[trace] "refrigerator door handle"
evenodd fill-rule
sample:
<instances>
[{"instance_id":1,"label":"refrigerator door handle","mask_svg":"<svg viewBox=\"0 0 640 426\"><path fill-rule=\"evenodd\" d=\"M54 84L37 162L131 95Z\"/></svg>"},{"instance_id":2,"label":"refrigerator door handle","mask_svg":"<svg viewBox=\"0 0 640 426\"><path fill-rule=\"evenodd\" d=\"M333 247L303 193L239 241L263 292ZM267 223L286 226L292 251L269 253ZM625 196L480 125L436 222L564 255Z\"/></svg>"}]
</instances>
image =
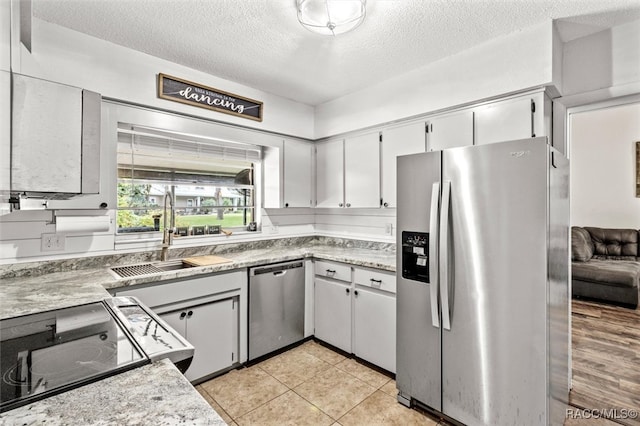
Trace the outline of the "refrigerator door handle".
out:
<instances>
[{"instance_id":1,"label":"refrigerator door handle","mask_svg":"<svg viewBox=\"0 0 640 426\"><path fill-rule=\"evenodd\" d=\"M438 249L437 241L438 229L438 205L440 193L440 183L434 183L432 187L430 218L429 253L429 272L430 294L432 325L438 329L440 326L439 322L438 301L438 255L437 251Z\"/></svg>"},{"instance_id":2,"label":"refrigerator door handle","mask_svg":"<svg viewBox=\"0 0 640 426\"><path fill-rule=\"evenodd\" d=\"M439 267L440 265L439 273L441 288L440 295L441 299L442 319L443 329L450 330L449 288L448 259L449 254L448 249L449 227L449 218L451 183L450 181L443 181L443 188L440 220L439 227Z\"/></svg>"}]
</instances>

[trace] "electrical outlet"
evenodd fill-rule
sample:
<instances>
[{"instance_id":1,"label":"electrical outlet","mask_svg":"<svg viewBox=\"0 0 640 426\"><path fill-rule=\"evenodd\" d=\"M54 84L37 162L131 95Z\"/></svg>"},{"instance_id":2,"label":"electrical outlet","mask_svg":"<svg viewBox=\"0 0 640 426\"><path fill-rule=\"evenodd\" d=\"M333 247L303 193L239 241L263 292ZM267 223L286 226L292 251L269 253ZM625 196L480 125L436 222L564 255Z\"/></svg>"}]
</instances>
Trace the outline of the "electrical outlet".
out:
<instances>
[{"instance_id":1,"label":"electrical outlet","mask_svg":"<svg viewBox=\"0 0 640 426\"><path fill-rule=\"evenodd\" d=\"M393 225L392 223L386 223L385 226L385 234L388 235L392 235Z\"/></svg>"},{"instance_id":2,"label":"electrical outlet","mask_svg":"<svg viewBox=\"0 0 640 426\"><path fill-rule=\"evenodd\" d=\"M62 234L48 233L44 233L46 234L41 234L41 251L59 251L64 250L65 246L65 236Z\"/></svg>"}]
</instances>

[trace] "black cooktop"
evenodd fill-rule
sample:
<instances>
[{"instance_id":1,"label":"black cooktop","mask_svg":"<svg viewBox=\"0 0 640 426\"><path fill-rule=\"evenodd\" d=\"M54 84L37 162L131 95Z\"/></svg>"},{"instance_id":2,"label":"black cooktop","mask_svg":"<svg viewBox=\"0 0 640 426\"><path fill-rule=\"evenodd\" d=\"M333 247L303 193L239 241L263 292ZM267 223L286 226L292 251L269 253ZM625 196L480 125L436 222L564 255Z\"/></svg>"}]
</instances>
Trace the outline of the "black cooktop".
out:
<instances>
[{"instance_id":1,"label":"black cooktop","mask_svg":"<svg viewBox=\"0 0 640 426\"><path fill-rule=\"evenodd\" d=\"M0 413L102 378L149 363L149 359L102 302L89 304L7 319L0 321L0 365L1 369L0 394Z\"/></svg>"}]
</instances>

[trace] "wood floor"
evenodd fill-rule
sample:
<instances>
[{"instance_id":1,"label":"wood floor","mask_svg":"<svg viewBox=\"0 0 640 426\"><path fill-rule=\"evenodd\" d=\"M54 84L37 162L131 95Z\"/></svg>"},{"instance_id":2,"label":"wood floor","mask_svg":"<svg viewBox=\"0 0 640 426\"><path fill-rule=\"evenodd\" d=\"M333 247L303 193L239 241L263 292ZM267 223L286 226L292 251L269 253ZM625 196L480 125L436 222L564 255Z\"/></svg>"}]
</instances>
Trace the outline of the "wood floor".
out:
<instances>
[{"instance_id":1,"label":"wood floor","mask_svg":"<svg viewBox=\"0 0 640 426\"><path fill-rule=\"evenodd\" d=\"M587 424L592 425L612 425L618 424L640 426L640 418L626 418L640 413L640 308L636 310L596 303L574 300L572 306L572 332L573 388L570 394L570 404L575 407L593 410L607 410L616 409L619 416L611 421L605 419L576 421L568 420L565 425ZM624 410L630 410L631 416L626 416Z\"/></svg>"}]
</instances>

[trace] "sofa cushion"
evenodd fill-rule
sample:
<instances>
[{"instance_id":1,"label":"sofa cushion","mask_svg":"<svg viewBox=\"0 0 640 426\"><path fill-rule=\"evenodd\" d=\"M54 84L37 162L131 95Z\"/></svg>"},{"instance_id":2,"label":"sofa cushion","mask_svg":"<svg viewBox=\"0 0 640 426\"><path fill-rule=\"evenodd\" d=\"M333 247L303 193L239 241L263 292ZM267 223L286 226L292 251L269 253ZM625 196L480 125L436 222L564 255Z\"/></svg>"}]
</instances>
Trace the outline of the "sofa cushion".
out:
<instances>
[{"instance_id":1,"label":"sofa cushion","mask_svg":"<svg viewBox=\"0 0 640 426\"><path fill-rule=\"evenodd\" d=\"M596 259L594 258L587 262L572 262L572 278L583 281L606 285L621 287L633 287L638 288L640 281L640 262L622 260L613 262L612 261Z\"/></svg>"},{"instance_id":2,"label":"sofa cushion","mask_svg":"<svg viewBox=\"0 0 640 426\"><path fill-rule=\"evenodd\" d=\"M635 260L638 255L638 231L631 229L610 229L591 227L585 227L591 237L594 247L594 256L599 259L622 260Z\"/></svg>"},{"instance_id":3,"label":"sofa cushion","mask_svg":"<svg viewBox=\"0 0 640 426\"><path fill-rule=\"evenodd\" d=\"M571 227L571 251L572 261L586 262L591 259L594 253L594 247L589 232L580 227Z\"/></svg>"}]
</instances>

